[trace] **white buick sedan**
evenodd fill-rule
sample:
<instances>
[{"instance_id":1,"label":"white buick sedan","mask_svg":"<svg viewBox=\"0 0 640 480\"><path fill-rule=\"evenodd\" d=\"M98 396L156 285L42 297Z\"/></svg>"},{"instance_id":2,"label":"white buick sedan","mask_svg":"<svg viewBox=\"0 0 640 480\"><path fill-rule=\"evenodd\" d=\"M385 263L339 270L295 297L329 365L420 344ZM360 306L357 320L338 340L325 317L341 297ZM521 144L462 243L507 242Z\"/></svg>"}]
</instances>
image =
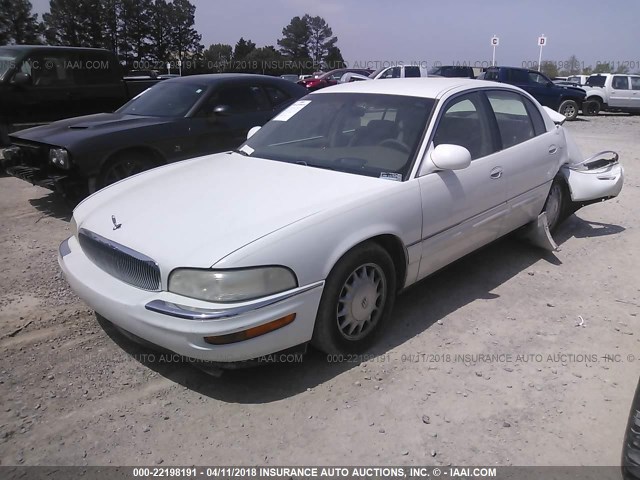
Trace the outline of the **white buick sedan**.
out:
<instances>
[{"instance_id":1,"label":"white buick sedan","mask_svg":"<svg viewBox=\"0 0 640 480\"><path fill-rule=\"evenodd\" d=\"M165 349L196 359L227 363L251 359L309 343L328 353L360 352L369 347L388 322L398 292L474 250L523 226L543 240L565 216L586 204L617 196L623 185L623 171L614 152L583 160L561 123L565 118L540 106L530 95L513 86L467 79L427 78L350 83L320 90L293 104L250 137L237 151L211 155L160 167L113 184L85 200L73 211L73 235L60 245L59 262L71 287L95 311L126 332Z\"/></svg>"}]
</instances>

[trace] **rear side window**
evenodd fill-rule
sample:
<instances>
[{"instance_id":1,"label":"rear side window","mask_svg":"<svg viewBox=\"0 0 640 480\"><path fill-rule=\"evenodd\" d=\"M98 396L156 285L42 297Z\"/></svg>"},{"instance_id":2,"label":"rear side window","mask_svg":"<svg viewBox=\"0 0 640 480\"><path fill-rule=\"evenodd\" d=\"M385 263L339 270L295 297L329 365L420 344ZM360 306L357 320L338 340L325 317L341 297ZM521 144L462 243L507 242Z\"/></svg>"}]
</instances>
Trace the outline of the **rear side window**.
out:
<instances>
[{"instance_id":1,"label":"rear side window","mask_svg":"<svg viewBox=\"0 0 640 480\"><path fill-rule=\"evenodd\" d=\"M628 90L629 88L629 84L628 77L624 76L614 76L612 82L612 87L613 89L624 90Z\"/></svg>"},{"instance_id":2,"label":"rear side window","mask_svg":"<svg viewBox=\"0 0 640 480\"><path fill-rule=\"evenodd\" d=\"M503 149L509 148L513 146L535 137L536 135L533 123L525 104L525 99L519 94L514 92L498 91L487 92L487 97L495 116L499 130Z\"/></svg>"},{"instance_id":3,"label":"rear side window","mask_svg":"<svg viewBox=\"0 0 640 480\"><path fill-rule=\"evenodd\" d=\"M419 67L415 66L408 66L406 67L405 68L405 77L413 77L411 78L419 77L421 76Z\"/></svg>"},{"instance_id":4,"label":"rear side window","mask_svg":"<svg viewBox=\"0 0 640 480\"><path fill-rule=\"evenodd\" d=\"M634 90L640 90L640 77L630 77L631 84L631 88Z\"/></svg>"},{"instance_id":5,"label":"rear side window","mask_svg":"<svg viewBox=\"0 0 640 480\"><path fill-rule=\"evenodd\" d=\"M74 70L77 70L76 76L78 83L90 85L109 84L118 83L120 80L120 73L116 64L115 60L106 55L81 52L80 59L74 66Z\"/></svg>"}]
</instances>

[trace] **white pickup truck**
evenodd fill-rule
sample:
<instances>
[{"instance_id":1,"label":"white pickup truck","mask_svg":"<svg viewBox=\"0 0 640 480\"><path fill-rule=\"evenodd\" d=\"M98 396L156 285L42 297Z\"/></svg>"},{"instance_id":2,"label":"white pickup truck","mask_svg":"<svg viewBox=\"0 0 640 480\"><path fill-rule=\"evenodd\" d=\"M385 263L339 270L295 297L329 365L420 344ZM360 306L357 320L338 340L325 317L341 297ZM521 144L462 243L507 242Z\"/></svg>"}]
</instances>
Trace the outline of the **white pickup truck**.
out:
<instances>
[{"instance_id":1,"label":"white pickup truck","mask_svg":"<svg viewBox=\"0 0 640 480\"><path fill-rule=\"evenodd\" d=\"M640 114L640 75L616 74L595 74L590 76L583 88L586 90L587 96L583 105L583 113L586 115L595 115L602 111L616 111Z\"/></svg>"},{"instance_id":2,"label":"white pickup truck","mask_svg":"<svg viewBox=\"0 0 640 480\"><path fill-rule=\"evenodd\" d=\"M350 72L345 74L340 80L340 83L347 83L355 81L377 79L400 78L423 77L428 76L427 71L425 68L415 65L397 65L395 66L383 67L370 74L368 77L355 73Z\"/></svg>"}]
</instances>

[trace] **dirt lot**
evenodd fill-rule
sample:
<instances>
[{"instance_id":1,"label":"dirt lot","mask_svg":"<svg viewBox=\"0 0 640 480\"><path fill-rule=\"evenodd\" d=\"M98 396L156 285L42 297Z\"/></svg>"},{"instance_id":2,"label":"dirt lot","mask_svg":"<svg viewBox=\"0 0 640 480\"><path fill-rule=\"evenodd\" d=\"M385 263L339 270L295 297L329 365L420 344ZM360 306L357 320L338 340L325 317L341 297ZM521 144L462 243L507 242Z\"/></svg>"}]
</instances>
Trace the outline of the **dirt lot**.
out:
<instances>
[{"instance_id":1,"label":"dirt lot","mask_svg":"<svg viewBox=\"0 0 640 480\"><path fill-rule=\"evenodd\" d=\"M395 324L369 362L327 363L318 352L311 352L303 361L226 373L218 379L187 365L150 357L150 353L97 322L93 313L69 290L56 264L57 245L69 234L69 211L52 194L13 178L0 177L0 398L0 460L2 465L214 464L239 465L371 464L618 465L624 427L640 370L640 249L640 116L603 115L569 124L585 154L611 148L619 151L626 170L626 184L619 199L584 208L562 226L556 238L562 250L553 256L511 239L499 241L414 287L399 299L394 315ZM619 355L618 361L606 362L603 355Z\"/></svg>"}]
</instances>

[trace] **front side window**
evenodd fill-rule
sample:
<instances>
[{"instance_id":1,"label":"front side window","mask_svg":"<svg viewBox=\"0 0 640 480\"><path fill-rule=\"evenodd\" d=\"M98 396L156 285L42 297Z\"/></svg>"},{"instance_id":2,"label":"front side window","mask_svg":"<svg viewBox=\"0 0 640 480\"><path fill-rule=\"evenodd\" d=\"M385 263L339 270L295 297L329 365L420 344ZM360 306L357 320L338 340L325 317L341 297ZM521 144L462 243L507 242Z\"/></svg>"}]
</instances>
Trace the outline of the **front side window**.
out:
<instances>
[{"instance_id":1,"label":"front side window","mask_svg":"<svg viewBox=\"0 0 640 480\"><path fill-rule=\"evenodd\" d=\"M434 147L443 144L450 144L462 146L469 150L472 160L494 153L494 148L489 120L484 107L481 96L477 93L473 93L454 98L445 108L445 110L438 123L433 139Z\"/></svg>"},{"instance_id":2,"label":"front side window","mask_svg":"<svg viewBox=\"0 0 640 480\"><path fill-rule=\"evenodd\" d=\"M547 85L549 82L549 80L541 74L533 72L529 72L529 82L533 84L543 85Z\"/></svg>"},{"instance_id":3,"label":"front side window","mask_svg":"<svg viewBox=\"0 0 640 480\"><path fill-rule=\"evenodd\" d=\"M380 77L380 79L396 78L400 78L401 74L401 68L399 67L394 67L387 69Z\"/></svg>"},{"instance_id":4,"label":"front side window","mask_svg":"<svg viewBox=\"0 0 640 480\"><path fill-rule=\"evenodd\" d=\"M71 86L74 85L74 68L75 62L69 57L65 55L44 55L36 54L29 57L21 64L20 71L31 76L32 80L32 85L39 87Z\"/></svg>"},{"instance_id":5,"label":"front side window","mask_svg":"<svg viewBox=\"0 0 640 480\"><path fill-rule=\"evenodd\" d=\"M181 117L186 115L203 96L206 91L206 86L195 84L163 81L146 90L127 103L116 112L131 115L171 117Z\"/></svg>"},{"instance_id":6,"label":"front side window","mask_svg":"<svg viewBox=\"0 0 640 480\"><path fill-rule=\"evenodd\" d=\"M259 158L368 176L390 178L403 181L407 177L434 104L433 99L394 95L343 93L312 94L290 106L268 123L242 146L239 151Z\"/></svg>"},{"instance_id":7,"label":"front side window","mask_svg":"<svg viewBox=\"0 0 640 480\"><path fill-rule=\"evenodd\" d=\"M533 123L530 117L524 102L524 98L519 94L514 92L498 91L492 91L487 93L487 97L495 116L498 126L502 143L502 147L506 149L530 139L536 136Z\"/></svg>"},{"instance_id":8,"label":"front side window","mask_svg":"<svg viewBox=\"0 0 640 480\"><path fill-rule=\"evenodd\" d=\"M606 77L602 75L591 75L587 80L586 85L594 87L604 87L606 79Z\"/></svg>"},{"instance_id":9,"label":"front side window","mask_svg":"<svg viewBox=\"0 0 640 480\"><path fill-rule=\"evenodd\" d=\"M614 76L612 82L612 87L613 89L624 90L628 90L629 88L629 84L628 77L622 76Z\"/></svg>"}]
</instances>

